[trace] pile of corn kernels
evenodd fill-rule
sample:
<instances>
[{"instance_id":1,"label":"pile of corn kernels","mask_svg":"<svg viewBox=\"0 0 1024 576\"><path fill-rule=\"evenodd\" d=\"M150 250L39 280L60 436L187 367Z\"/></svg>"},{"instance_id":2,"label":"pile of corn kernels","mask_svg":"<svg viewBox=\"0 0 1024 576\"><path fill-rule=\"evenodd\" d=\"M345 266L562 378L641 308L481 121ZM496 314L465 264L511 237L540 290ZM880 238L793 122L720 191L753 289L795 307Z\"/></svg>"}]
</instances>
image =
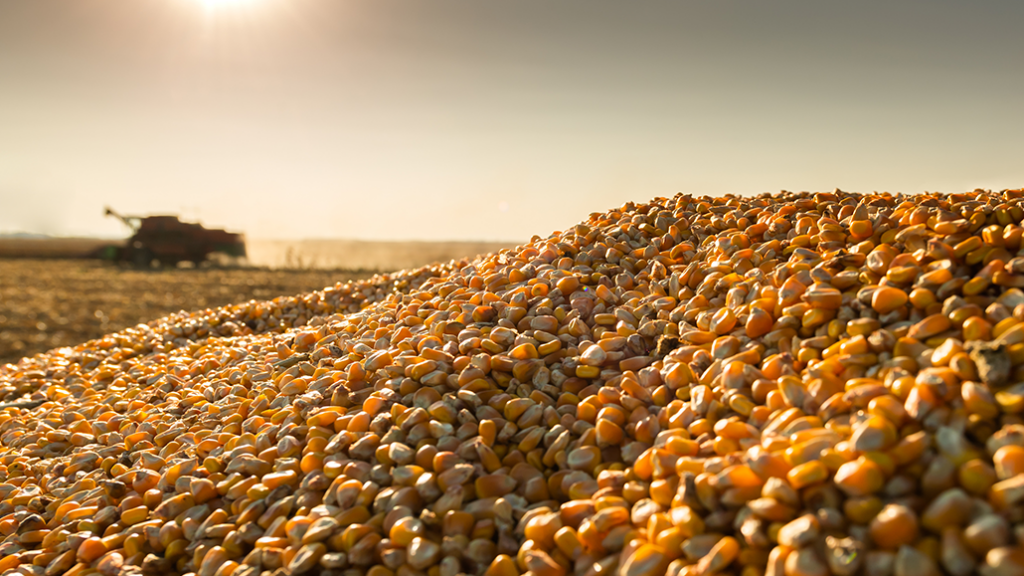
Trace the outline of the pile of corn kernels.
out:
<instances>
[{"instance_id":1,"label":"pile of corn kernels","mask_svg":"<svg viewBox=\"0 0 1024 576\"><path fill-rule=\"evenodd\" d=\"M0 368L0 571L3 575L418 576L604 575L881 576L1012 576L1024 572L1024 190L940 195L849 194L835 193L659 198L597 214L569 229L496 254L351 282L308 294L171 316L71 348L62 348Z\"/></svg>"}]
</instances>

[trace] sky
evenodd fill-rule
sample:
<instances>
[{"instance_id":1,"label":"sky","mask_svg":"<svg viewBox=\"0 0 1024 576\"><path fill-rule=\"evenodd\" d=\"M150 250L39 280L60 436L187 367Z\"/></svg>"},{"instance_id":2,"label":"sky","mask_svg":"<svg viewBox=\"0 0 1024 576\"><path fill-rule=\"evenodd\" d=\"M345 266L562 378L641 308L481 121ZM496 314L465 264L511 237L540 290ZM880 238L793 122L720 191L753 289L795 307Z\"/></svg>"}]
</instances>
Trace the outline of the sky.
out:
<instances>
[{"instance_id":1,"label":"sky","mask_svg":"<svg viewBox=\"0 0 1024 576\"><path fill-rule=\"evenodd\" d=\"M673 194L754 194L779 190L944 191L1024 187L1024 44L1019 39L1024 2L758 0L754 1L484 0L0 0L0 231L114 237L127 234L120 222L102 216L105 204L128 214L172 213L258 238L348 238L372 240L525 240L569 227L596 211Z\"/></svg>"}]
</instances>

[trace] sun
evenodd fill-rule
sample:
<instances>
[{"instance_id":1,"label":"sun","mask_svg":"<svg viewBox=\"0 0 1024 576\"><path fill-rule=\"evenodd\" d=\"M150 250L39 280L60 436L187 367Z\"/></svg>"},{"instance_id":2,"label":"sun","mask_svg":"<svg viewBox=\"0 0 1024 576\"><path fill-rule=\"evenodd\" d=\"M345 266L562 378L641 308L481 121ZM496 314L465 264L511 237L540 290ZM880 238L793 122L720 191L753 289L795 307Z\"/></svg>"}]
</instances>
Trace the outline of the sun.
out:
<instances>
[{"instance_id":1,"label":"sun","mask_svg":"<svg viewBox=\"0 0 1024 576\"><path fill-rule=\"evenodd\" d=\"M248 13L255 14L275 3L271 0L188 0L194 5L199 7L209 16L222 16L234 18L244 13Z\"/></svg>"},{"instance_id":2,"label":"sun","mask_svg":"<svg viewBox=\"0 0 1024 576\"><path fill-rule=\"evenodd\" d=\"M208 9L217 9L234 7L249 6L259 3L262 0L196 0L199 4Z\"/></svg>"}]
</instances>

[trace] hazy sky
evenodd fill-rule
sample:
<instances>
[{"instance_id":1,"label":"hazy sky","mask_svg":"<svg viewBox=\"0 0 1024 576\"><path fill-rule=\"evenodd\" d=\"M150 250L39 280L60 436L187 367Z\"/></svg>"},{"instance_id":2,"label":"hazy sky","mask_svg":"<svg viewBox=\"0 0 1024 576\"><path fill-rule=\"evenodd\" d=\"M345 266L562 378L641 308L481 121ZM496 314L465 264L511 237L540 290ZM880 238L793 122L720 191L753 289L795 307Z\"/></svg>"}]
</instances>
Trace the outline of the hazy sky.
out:
<instances>
[{"instance_id":1,"label":"hazy sky","mask_svg":"<svg viewBox=\"0 0 1024 576\"><path fill-rule=\"evenodd\" d=\"M105 203L128 213L176 213L264 238L461 239L523 240L569 226L597 210L678 192L750 194L776 190L954 191L1024 186L1024 2L858 1L368 0L0 0L0 231L119 236L121 225L101 215Z\"/></svg>"}]
</instances>

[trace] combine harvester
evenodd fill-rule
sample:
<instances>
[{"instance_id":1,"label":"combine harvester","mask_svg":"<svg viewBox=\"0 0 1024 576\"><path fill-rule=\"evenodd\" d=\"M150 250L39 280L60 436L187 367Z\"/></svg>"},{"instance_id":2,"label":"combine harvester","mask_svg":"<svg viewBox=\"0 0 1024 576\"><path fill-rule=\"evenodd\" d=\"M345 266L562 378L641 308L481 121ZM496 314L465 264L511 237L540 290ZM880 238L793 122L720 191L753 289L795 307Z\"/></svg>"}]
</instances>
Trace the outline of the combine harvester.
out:
<instances>
[{"instance_id":1,"label":"combine harvester","mask_svg":"<svg viewBox=\"0 0 1024 576\"><path fill-rule=\"evenodd\" d=\"M94 255L105 260L130 263L141 267L150 266L156 260L162 265L174 266L181 262L189 261L198 266L212 254L217 253L240 259L246 256L244 235L217 229L207 229L200 224L183 222L175 216L123 216L107 207L104 215L117 217L132 230L133 234L123 245L107 245L97 250Z\"/></svg>"}]
</instances>

